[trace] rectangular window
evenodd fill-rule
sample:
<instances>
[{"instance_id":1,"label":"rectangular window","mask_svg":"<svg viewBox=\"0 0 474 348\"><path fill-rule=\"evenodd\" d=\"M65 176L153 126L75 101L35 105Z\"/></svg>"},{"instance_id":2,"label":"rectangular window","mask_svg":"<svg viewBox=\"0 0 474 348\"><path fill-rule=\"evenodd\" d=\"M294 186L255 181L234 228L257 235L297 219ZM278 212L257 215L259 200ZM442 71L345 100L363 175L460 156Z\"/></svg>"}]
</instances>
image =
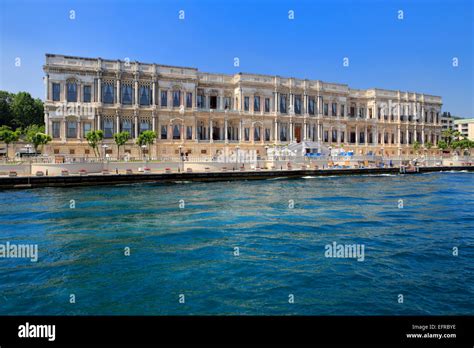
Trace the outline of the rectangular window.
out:
<instances>
[{"instance_id":1,"label":"rectangular window","mask_svg":"<svg viewBox=\"0 0 474 348\"><path fill-rule=\"evenodd\" d=\"M145 131L149 130L150 129L150 125L149 123L145 121L141 121L139 125L139 130L140 134Z\"/></svg>"},{"instance_id":2,"label":"rectangular window","mask_svg":"<svg viewBox=\"0 0 474 348\"><path fill-rule=\"evenodd\" d=\"M285 95L281 95L280 98L280 112L283 113L287 113L287 96Z\"/></svg>"},{"instance_id":3,"label":"rectangular window","mask_svg":"<svg viewBox=\"0 0 474 348\"><path fill-rule=\"evenodd\" d=\"M52 134L53 138L60 138L60 122L54 122L53 120L52 125Z\"/></svg>"},{"instance_id":4,"label":"rectangular window","mask_svg":"<svg viewBox=\"0 0 474 348\"><path fill-rule=\"evenodd\" d=\"M149 86L140 86L139 91L139 99L140 105L150 105L151 102L150 97L151 95Z\"/></svg>"},{"instance_id":5,"label":"rectangular window","mask_svg":"<svg viewBox=\"0 0 474 348\"><path fill-rule=\"evenodd\" d=\"M103 122L104 138L111 138L113 137L114 129L114 124L113 120L109 119L107 119Z\"/></svg>"},{"instance_id":6,"label":"rectangular window","mask_svg":"<svg viewBox=\"0 0 474 348\"><path fill-rule=\"evenodd\" d=\"M254 141L258 141L262 140L260 138L260 127L254 127Z\"/></svg>"},{"instance_id":7,"label":"rectangular window","mask_svg":"<svg viewBox=\"0 0 474 348\"><path fill-rule=\"evenodd\" d=\"M301 95L296 95L295 98L295 114L301 114Z\"/></svg>"},{"instance_id":8,"label":"rectangular window","mask_svg":"<svg viewBox=\"0 0 474 348\"><path fill-rule=\"evenodd\" d=\"M324 111L323 109L324 116L328 116L329 115L328 110L328 103L324 103Z\"/></svg>"},{"instance_id":9,"label":"rectangular window","mask_svg":"<svg viewBox=\"0 0 474 348\"><path fill-rule=\"evenodd\" d=\"M198 95L197 98L197 107L201 109L205 108L205 102L204 98L206 98L202 95Z\"/></svg>"},{"instance_id":10,"label":"rectangular window","mask_svg":"<svg viewBox=\"0 0 474 348\"><path fill-rule=\"evenodd\" d=\"M229 97L225 97L224 100L224 109L227 110L231 109L231 98Z\"/></svg>"},{"instance_id":11,"label":"rectangular window","mask_svg":"<svg viewBox=\"0 0 474 348\"><path fill-rule=\"evenodd\" d=\"M332 133L332 142L337 142L337 130L333 130Z\"/></svg>"},{"instance_id":12,"label":"rectangular window","mask_svg":"<svg viewBox=\"0 0 474 348\"><path fill-rule=\"evenodd\" d=\"M187 94L186 92L186 107L188 108L192 108L192 93L188 92Z\"/></svg>"},{"instance_id":13,"label":"rectangular window","mask_svg":"<svg viewBox=\"0 0 474 348\"><path fill-rule=\"evenodd\" d=\"M162 125L161 128L161 138L162 140L166 140L167 138L167 127L166 125Z\"/></svg>"},{"instance_id":14,"label":"rectangular window","mask_svg":"<svg viewBox=\"0 0 474 348\"><path fill-rule=\"evenodd\" d=\"M350 107L350 116L353 117L355 116L355 107Z\"/></svg>"},{"instance_id":15,"label":"rectangular window","mask_svg":"<svg viewBox=\"0 0 474 348\"><path fill-rule=\"evenodd\" d=\"M209 103L210 110L211 109L217 109L217 96L210 96Z\"/></svg>"},{"instance_id":16,"label":"rectangular window","mask_svg":"<svg viewBox=\"0 0 474 348\"><path fill-rule=\"evenodd\" d=\"M181 126L179 125L174 125L172 128L172 139L175 140L179 140L181 137Z\"/></svg>"},{"instance_id":17,"label":"rectangular window","mask_svg":"<svg viewBox=\"0 0 474 348\"><path fill-rule=\"evenodd\" d=\"M83 102L90 103L91 101L91 86L89 85L85 85L83 88Z\"/></svg>"},{"instance_id":18,"label":"rectangular window","mask_svg":"<svg viewBox=\"0 0 474 348\"><path fill-rule=\"evenodd\" d=\"M67 124L67 138L76 138L77 136L77 122L75 121L68 121Z\"/></svg>"},{"instance_id":19,"label":"rectangular window","mask_svg":"<svg viewBox=\"0 0 474 348\"><path fill-rule=\"evenodd\" d=\"M70 82L68 83L67 84L67 101L70 102L77 102L77 84L74 82Z\"/></svg>"},{"instance_id":20,"label":"rectangular window","mask_svg":"<svg viewBox=\"0 0 474 348\"><path fill-rule=\"evenodd\" d=\"M191 140L192 138L192 126L187 126L186 129L186 138L187 140Z\"/></svg>"},{"instance_id":21,"label":"rectangular window","mask_svg":"<svg viewBox=\"0 0 474 348\"><path fill-rule=\"evenodd\" d=\"M310 115L314 115L315 113L315 98L313 97L308 97L308 112Z\"/></svg>"},{"instance_id":22,"label":"rectangular window","mask_svg":"<svg viewBox=\"0 0 474 348\"><path fill-rule=\"evenodd\" d=\"M265 98L265 102L264 109L265 107L264 111L265 113L269 113L270 111L270 98Z\"/></svg>"},{"instance_id":23,"label":"rectangular window","mask_svg":"<svg viewBox=\"0 0 474 348\"><path fill-rule=\"evenodd\" d=\"M258 96L254 96L254 112L259 112L260 110L260 97Z\"/></svg>"},{"instance_id":24,"label":"rectangular window","mask_svg":"<svg viewBox=\"0 0 474 348\"><path fill-rule=\"evenodd\" d=\"M87 122L85 123L83 123L83 137L85 138L87 134L87 133L91 131L91 123Z\"/></svg>"},{"instance_id":25,"label":"rectangular window","mask_svg":"<svg viewBox=\"0 0 474 348\"><path fill-rule=\"evenodd\" d=\"M179 107L180 105L180 91L173 91L173 107Z\"/></svg>"},{"instance_id":26,"label":"rectangular window","mask_svg":"<svg viewBox=\"0 0 474 348\"><path fill-rule=\"evenodd\" d=\"M60 101L60 84L58 83L52 83L52 100L55 101Z\"/></svg>"},{"instance_id":27,"label":"rectangular window","mask_svg":"<svg viewBox=\"0 0 474 348\"><path fill-rule=\"evenodd\" d=\"M270 141L270 132L271 132L270 128L265 128L265 137L264 141Z\"/></svg>"},{"instance_id":28,"label":"rectangular window","mask_svg":"<svg viewBox=\"0 0 474 348\"><path fill-rule=\"evenodd\" d=\"M287 141L287 124L281 124L280 133L280 140L283 141Z\"/></svg>"},{"instance_id":29,"label":"rectangular window","mask_svg":"<svg viewBox=\"0 0 474 348\"><path fill-rule=\"evenodd\" d=\"M245 97L244 98L244 111L249 111L249 97L247 96Z\"/></svg>"},{"instance_id":30,"label":"rectangular window","mask_svg":"<svg viewBox=\"0 0 474 348\"><path fill-rule=\"evenodd\" d=\"M332 103L332 116L337 116L337 103Z\"/></svg>"},{"instance_id":31,"label":"rectangular window","mask_svg":"<svg viewBox=\"0 0 474 348\"><path fill-rule=\"evenodd\" d=\"M161 107L167 107L167 91L161 91Z\"/></svg>"},{"instance_id":32,"label":"rectangular window","mask_svg":"<svg viewBox=\"0 0 474 348\"><path fill-rule=\"evenodd\" d=\"M372 108L369 108L369 118L372 118L373 117L373 113Z\"/></svg>"},{"instance_id":33,"label":"rectangular window","mask_svg":"<svg viewBox=\"0 0 474 348\"><path fill-rule=\"evenodd\" d=\"M343 117L344 117L345 113L345 105L343 104L341 104L340 111L340 116Z\"/></svg>"},{"instance_id":34,"label":"rectangular window","mask_svg":"<svg viewBox=\"0 0 474 348\"><path fill-rule=\"evenodd\" d=\"M244 128L244 139L245 141L249 141L250 128L246 128L248 127Z\"/></svg>"},{"instance_id":35,"label":"rectangular window","mask_svg":"<svg viewBox=\"0 0 474 348\"><path fill-rule=\"evenodd\" d=\"M108 83L104 83L102 87L102 99L103 103L108 104L113 104L114 102L114 89L112 85Z\"/></svg>"},{"instance_id":36,"label":"rectangular window","mask_svg":"<svg viewBox=\"0 0 474 348\"><path fill-rule=\"evenodd\" d=\"M132 134L132 121L130 120L122 120L122 132L128 132L131 137Z\"/></svg>"},{"instance_id":37,"label":"rectangular window","mask_svg":"<svg viewBox=\"0 0 474 348\"><path fill-rule=\"evenodd\" d=\"M127 105L131 105L133 100L133 90L131 85L122 85L122 91L121 100L122 104Z\"/></svg>"}]
</instances>

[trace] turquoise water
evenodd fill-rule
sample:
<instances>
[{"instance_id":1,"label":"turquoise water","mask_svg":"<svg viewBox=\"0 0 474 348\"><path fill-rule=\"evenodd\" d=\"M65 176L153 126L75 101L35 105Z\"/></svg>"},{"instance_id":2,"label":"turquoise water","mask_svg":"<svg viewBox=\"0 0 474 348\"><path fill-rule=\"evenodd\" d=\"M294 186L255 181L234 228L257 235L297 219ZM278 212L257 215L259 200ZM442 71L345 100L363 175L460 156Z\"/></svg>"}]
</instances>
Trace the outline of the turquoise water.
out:
<instances>
[{"instance_id":1,"label":"turquoise water","mask_svg":"<svg viewBox=\"0 0 474 348\"><path fill-rule=\"evenodd\" d=\"M474 173L433 173L403 176L310 177L306 179L177 184L171 185L149 184L78 188L50 188L0 192L0 243L38 243L39 259L36 263L26 259L0 258L0 314L5 315L128 315L247 314L265 315L288 314L315 315L409 315L474 314ZM333 242L365 245L365 258L363 262L348 258L325 258L325 245ZM459 256L453 256L453 247L459 247ZM75 295L76 303L69 303L71 293ZM180 293L185 295L185 303L179 303ZM403 294L404 303L398 303L398 294ZM130 247L130 256L123 255L126 247ZM289 294L294 294L294 303L289 303ZM70 208L70 200L75 200L75 209ZM178 205L182 198L185 205L182 210ZM294 207L289 209L289 200L294 200ZM403 200L403 209L399 208L399 199ZM239 256L233 255L238 246Z\"/></svg>"}]
</instances>

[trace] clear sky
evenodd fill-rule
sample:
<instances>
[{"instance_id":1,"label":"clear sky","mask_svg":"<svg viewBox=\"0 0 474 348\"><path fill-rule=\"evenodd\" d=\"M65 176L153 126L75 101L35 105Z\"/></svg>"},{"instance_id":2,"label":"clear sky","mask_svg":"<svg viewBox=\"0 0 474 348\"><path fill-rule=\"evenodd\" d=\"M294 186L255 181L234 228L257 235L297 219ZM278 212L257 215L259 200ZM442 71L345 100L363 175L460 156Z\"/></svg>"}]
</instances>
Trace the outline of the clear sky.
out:
<instances>
[{"instance_id":1,"label":"clear sky","mask_svg":"<svg viewBox=\"0 0 474 348\"><path fill-rule=\"evenodd\" d=\"M313 79L348 84L353 88L382 88L417 92L443 96L444 110L463 117L474 117L474 82L473 71L474 17L472 0L409 0L405 1L383 0L334 0L330 1L306 0L242 0L134 1L118 0L48 1L0 0L1 35L0 40L0 89L14 92L25 90L34 96L44 98L42 66L48 53L115 59L126 59L154 63L195 67L205 72L228 73L247 72ZM240 58L240 67L234 67L234 57ZM343 57L349 58L349 67L343 67ZM179 20L179 10L184 10L185 20ZM458 58L459 66L453 68L453 56ZM398 10L403 10L403 20L398 19ZM294 10L294 19L290 20L287 13ZM15 66L16 58L21 58L21 66ZM70 19L71 10L75 11L75 19Z\"/></svg>"}]
</instances>

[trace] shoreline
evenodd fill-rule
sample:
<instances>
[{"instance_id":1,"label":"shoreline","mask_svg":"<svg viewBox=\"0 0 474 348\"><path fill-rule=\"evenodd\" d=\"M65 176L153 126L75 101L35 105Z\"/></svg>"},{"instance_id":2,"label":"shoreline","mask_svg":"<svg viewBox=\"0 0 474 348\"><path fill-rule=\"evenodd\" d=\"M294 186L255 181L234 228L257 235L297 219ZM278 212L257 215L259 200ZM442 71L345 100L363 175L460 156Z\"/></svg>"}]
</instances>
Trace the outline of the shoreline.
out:
<instances>
[{"instance_id":1,"label":"shoreline","mask_svg":"<svg viewBox=\"0 0 474 348\"><path fill-rule=\"evenodd\" d=\"M58 176L34 176L0 177L0 189L24 189L48 187L71 187L126 184L141 183L173 183L190 181L191 182L212 182L242 180L262 180L276 178L282 178L295 179L307 176L339 176L373 174L395 174L404 175L433 172L454 171L467 171L474 172L474 166L444 166L442 167L419 167L418 173L409 173L401 174L399 167L387 168L366 168L332 169L268 170L231 171L221 172L215 172L147 173L125 174L96 174L80 175Z\"/></svg>"}]
</instances>

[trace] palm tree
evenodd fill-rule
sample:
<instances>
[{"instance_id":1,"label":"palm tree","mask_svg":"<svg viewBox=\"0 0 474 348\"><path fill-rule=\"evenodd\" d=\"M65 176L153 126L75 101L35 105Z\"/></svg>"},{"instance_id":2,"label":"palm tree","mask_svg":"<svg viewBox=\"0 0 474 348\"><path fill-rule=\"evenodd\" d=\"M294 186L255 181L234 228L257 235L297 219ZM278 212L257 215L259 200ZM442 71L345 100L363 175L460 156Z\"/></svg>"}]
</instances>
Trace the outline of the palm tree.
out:
<instances>
[{"instance_id":1,"label":"palm tree","mask_svg":"<svg viewBox=\"0 0 474 348\"><path fill-rule=\"evenodd\" d=\"M117 158L119 161L120 157L120 146L121 146L125 145L128 140L130 137L130 136L129 132L125 131L122 132L114 134L114 139L116 143L117 147Z\"/></svg>"}]
</instances>

